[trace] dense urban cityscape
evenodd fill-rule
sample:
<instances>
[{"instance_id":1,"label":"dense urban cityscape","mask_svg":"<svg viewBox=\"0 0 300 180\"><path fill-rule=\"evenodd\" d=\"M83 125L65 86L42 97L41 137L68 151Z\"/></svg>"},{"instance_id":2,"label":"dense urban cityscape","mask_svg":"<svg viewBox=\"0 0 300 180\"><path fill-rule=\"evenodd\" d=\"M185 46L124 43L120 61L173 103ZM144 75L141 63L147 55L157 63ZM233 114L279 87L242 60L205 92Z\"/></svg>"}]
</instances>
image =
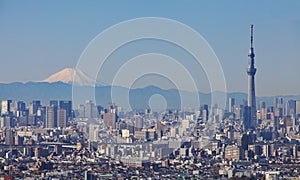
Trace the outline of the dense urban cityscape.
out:
<instances>
[{"instance_id":1,"label":"dense urban cityscape","mask_svg":"<svg viewBox=\"0 0 300 180\"><path fill-rule=\"evenodd\" d=\"M188 100L196 100L198 107L184 107L181 89L172 78L158 71L141 73L145 79L128 74L128 78L137 78L127 88L115 83L117 74L114 78L103 77L98 73L102 70L108 74L119 73L123 67L121 61L111 63L103 61L102 67L95 65L90 61L79 68L81 58L92 59L99 49L118 45L114 43L128 36L137 41L131 34L140 33L139 26L126 29L127 21L122 23L127 31L119 36L113 37L98 36L101 45L89 47L97 38L93 39L81 55L75 68L67 68L41 81L35 81L43 84L43 86L34 86L37 90L50 88L48 95L42 90L39 96L32 97L35 91L31 91L34 81L16 91L10 87L22 87L17 83L0 89L0 180L73 179L95 180L100 179L116 179L120 180L131 179L223 179L300 180L300 95L265 95L274 99L272 103L264 101L256 91L263 81L256 84L255 78L263 76L257 72L265 71L260 66L256 66L254 47L258 49L254 37L254 26L250 24L248 63L243 74L232 75L247 77L247 93L243 96L231 91L239 86L239 82L226 84L225 77L218 77L219 73L224 76L222 64L234 69L233 64L225 62L208 65L199 61L205 75L209 76L205 68L211 66L218 78L222 79L225 92L213 89L217 84L211 83L212 77L207 77L211 92L204 94L212 101L208 103L200 98L188 98L201 91L197 88L203 79L194 83L196 92L183 89ZM150 81L148 95L143 97L144 89L128 95L130 109L113 100L112 86L118 87L114 93L123 96L125 89L132 90L135 82L139 88L139 81ZM204 41L199 44L204 58L211 60L218 59L204 38L196 39ZM166 108L156 110L150 104L150 99L155 93L166 99ZM163 89L166 91L153 91L158 87L152 78L155 73L162 75L155 80L165 83L164 78L178 89ZM193 53L198 50L193 43L181 47L175 40L164 38L165 32L156 40L169 41L188 52L196 59ZM148 25L141 19L136 20L147 27L138 40L150 39L152 26L156 21L151 17ZM91 98L92 88L105 87L101 92L111 91L103 96L97 94L97 98L103 98L102 104ZM130 61L137 62L135 58L154 53L135 45L129 48L139 51ZM188 31L182 31L175 28L175 21L170 20L172 29L178 30L179 36L185 37L181 42L192 41L193 37L179 33L195 31L187 26ZM179 81L188 81L175 66L161 68L173 69ZM220 96L213 97L213 93L224 95L224 103L215 103ZM117 34L118 24L106 29L103 34L108 33L110 29ZM123 57L112 52L104 58L114 57L109 61ZM90 77L89 68L95 72L98 66L97 78ZM198 75L198 70L196 69L186 72L193 80L192 72ZM65 92L51 98L56 93L54 86ZM227 92L226 87L233 84L237 85ZM116 67L116 72L106 67L110 65ZM172 109L168 104L165 94L172 103ZM241 62L247 64L247 53ZM31 52L44 54L38 50L33 48ZM146 107L132 106L134 103L148 106ZM279 45L284 46L283 41L276 40ZM280 80L276 80L276 87L280 86ZM111 84L103 80L113 79ZM67 92L71 92L71 96L65 97ZM290 70L282 67L281 72ZM117 49L127 49L120 45ZM235 53L229 52L223 53L227 55ZM194 64L187 62L188 66L193 66ZM224 29L224 34L231 29ZM238 36L231 41L238 41ZM178 61L181 67L187 68ZM153 76L144 77L147 73ZM110 102L103 104L108 98ZM68 48L61 50L68 52ZM160 64L153 64L154 68ZM206 54L212 52L213 56ZM45 99L40 98L45 94ZM6 68L5 64L1 67Z\"/></svg>"},{"instance_id":2,"label":"dense urban cityscape","mask_svg":"<svg viewBox=\"0 0 300 180\"><path fill-rule=\"evenodd\" d=\"M250 179L285 179L300 178L300 100L284 99L279 97L274 99L274 104L267 104L261 101L256 109L254 77L257 70L254 66L253 25L251 25L251 41L247 73L248 77L248 101L244 101L244 104L236 104L234 98L228 97L226 109L219 108L218 105L210 105L203 104L192 111L183 111L176 109L170 109L164 112L154 112L150 109L126 111L111 102L105 108L91 101L87 101L73 109L71 100L52 100L46 105L41 104L41 100L34 100L28 104L18 100L1 100L0 135L0 155L1 163L0 176L5 179L56 179L162 179L206 179L211 178L218 179L222 178L227 179L235 178Z\"/></svg>"},{"instance_id":3,"label":"dense urban cityscape","mask_svg":"<svg viewBox=\"0 0 300 180\"><path fill-rule=\"evenodd\" d=\"M227 109L220 109L216 106L212 107L211 113L207 104L192 112L185 112L173 110L161 113L157 113L147 109L143 112L123 112L121 108L109 103L106 109L89 101L72 110L72 101L50 101L46 107L36 100L27 105L21 101L1 100L1 154L1 176L23 179L27 177L40 178L67 178L90 179L90 177L99 178L168 178L229 178L236 177L263 178L280 177L284 178L299 177L300 137L299 133L300 100L288 100L284 103L283 98L276 98L273 105L267 106L264 102L260 102L257 111L257 125L256 129L247 128L245 104L239 105L235 103L235 99L229 97ZM217 124L215 135L206 144L201 141L201 132L210 120ZM106 135L108 130L119 140L116 144L109 140Z\"/></svg>"}]
</instances>

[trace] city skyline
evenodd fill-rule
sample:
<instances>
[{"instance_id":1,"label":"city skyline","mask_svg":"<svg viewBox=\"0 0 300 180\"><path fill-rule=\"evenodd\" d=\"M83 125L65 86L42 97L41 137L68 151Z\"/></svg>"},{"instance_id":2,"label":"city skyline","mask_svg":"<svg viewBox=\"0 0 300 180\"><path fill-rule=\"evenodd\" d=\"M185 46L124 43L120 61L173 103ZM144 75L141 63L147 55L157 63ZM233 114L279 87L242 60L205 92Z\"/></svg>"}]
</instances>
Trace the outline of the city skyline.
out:
<instances>
[{"instance_id":1,"label":"city skyline","mask_svg":"<svg viewBox=\"0 0 300 180\"><path fill-rule=\"evenodd\" d=\"M44 79L50 75L66 67L75 67L80 55L90 40L105 29L122 21L140 17L152 16L170 18L186 24L198 31L208 42L218 57L224 71L228 92L247 92L247 86L245 72L247 65L248 38L247 37L249 24L254 24L256 28L256 65L260 70L256 77L257 96L274 95L299 95L300 87L297 78L300 74L297 68L299 64L297 54L299 35L299 23L300 15L297 10L300 4L296 1L292 1L293 5L288 5L282 1L263 1L252 1L246 9L243 2L200 2L182 3L178 1L172 2L161 2L160 6L155 3L144 3L133 2L124 4L124 8L117 7L113 8L113 3L104 2L94 2L84 5L78 2L74 2L72 8L66 3L61 3L58 7L47 2L43 3L21 2L17 3L13 2L3 1L0 14L0 22L4 25L0 35L1 40L0 46L3 51L0 56L2 64L5 68L0 73L0 83L36 81ZM14 69L14 73L9 73L10 69ZM255 11L249 16L251 10ZM107 9L114 9L112 12ZM166 11L166 7L171 7Z\"/></svg>"},{"instance_id":2,"label":"city skyline","mask_svg":"<svg viewBox=\"0 0 300 180\"><path fill-rule=\"evenodd\" d=\"M282 98L274 97L272 106L266 106L266 102L260 102L257 109L256 106L254 77L257 71L254 64L253 25L250 25L250 47L247 72L248 78L248 102L236 103L235 98L229 97L226 108L219 104L200 104L195 108L187 111L181 108L171 110L167 108L159 112L155 111L152 106L128 111L114 103L108 103L106 108L88 100L76 107L72 106L72 100L50 100L45 107L40 100L34 100L26 106L24 101L1 100L0 129L0 142L1 150L0 156L4 165L0 169L0 176L12 179L16 177L56 177L72 179L78 177L88 180L98 177L107 177L111 178L122 177L126 174L129 178L138 177L168 177L173 179L177 177L210 178L256 178L275 179L291 177L299 178L299 171L293 171L293 167L298 167L300 159L300 100L290 99L286 101ZM123 168L137 169L134 173L130 173ZM12 160L21 157L19 166ZM104 167L99 165L108 161L112 164ZM74 166L69 167L67 162L76 162ZM85 169L86 165L94 168ZM149 175L149 170L156 173ZM71 168L73 173L67 173ZM12 163L16 168L11 168ZM26 173L34 170L34 173ZM23 151L18 152L21 147ZM202 163L198 166L198 162Z\"/></svg>"},{"instance_id":3,"label":"city skyline","mask_svg":"<svg viewBox=\"0 0 300 180\"><path fill-rule=\"evenodd\" d=\"M0 177L9 178L42 177L43 179L51 177L65 178L69 179L78 178L87 180L91 177L108 177L112 178L121 177L168 177L172 179L179 177L208 178L212 177L228 179L233 177L242 179L249 178L299 178L299 172L293 170L299 167L300 157L300 123L300 100L289 100L285 105L282 98L275 98L273 106L267 107L265 103L260 103L257 112L257 118L258 126L254 129L247 127L244 107L248 105L236 104L235 99L231 98L229 105L225 110L214 105L211 110L207 105L203 104L196 109L185 112L181 110L170 110L158 113L149 109L142 111L123 111L122 107L110 103L105 107L97 106L92 101L88 101L73 109L70 101L60 100L52 100L43 105L37 100L33 100L28 106L21 101L2 100L0 120L1 147L0 156L3 163L0 169ZM67 111L72 110L72 115L67 119ZM100 166L110 161L109 166ZM185 171L190 168L194 171ZM127 168L132 170L126 171Z\"/></svg>"},{"instance_id":4,"label":"city skyline","mask_svg":"<svg viewBox=\"0 0 300 180\"><path fill-rule=\"evenodd\" d=\"M50 1L5 1L0 1L0 60L1 64L0 81L0 179L143 179L300 179L300 77L298 52L300 47L300 1L267 0L237 1L155 1L85 1L60 2Z\"/></svg>"}]
</instances>

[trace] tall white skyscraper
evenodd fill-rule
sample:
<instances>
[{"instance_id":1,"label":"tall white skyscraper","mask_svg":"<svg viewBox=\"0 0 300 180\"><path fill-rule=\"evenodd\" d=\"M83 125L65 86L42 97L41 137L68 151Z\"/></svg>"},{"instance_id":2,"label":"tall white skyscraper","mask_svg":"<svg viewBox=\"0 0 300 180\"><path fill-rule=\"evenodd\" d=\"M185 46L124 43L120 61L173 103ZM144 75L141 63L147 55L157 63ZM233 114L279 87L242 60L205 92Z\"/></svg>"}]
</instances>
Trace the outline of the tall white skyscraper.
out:
<instances>
[{"instance_id":1,"label":"tall white skyscraper","mask_svg":"<svg viewBox=\"0 0 300 180\"><path fill-rule=\"evenodd\" d=\"M10 112L10 103L13 101L9 100L2 100L1 103L1 115L8 115Z\"/></svg>"}]
</instances>

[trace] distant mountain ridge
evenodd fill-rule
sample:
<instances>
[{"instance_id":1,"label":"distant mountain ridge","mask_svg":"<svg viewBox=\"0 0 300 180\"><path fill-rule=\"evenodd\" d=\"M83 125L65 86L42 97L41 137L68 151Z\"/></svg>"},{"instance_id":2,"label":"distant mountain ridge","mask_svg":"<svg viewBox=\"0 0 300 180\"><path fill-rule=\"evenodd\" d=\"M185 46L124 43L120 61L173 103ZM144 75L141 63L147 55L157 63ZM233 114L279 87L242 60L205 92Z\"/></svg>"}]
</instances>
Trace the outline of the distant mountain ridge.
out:
<instances>
[{"instance_id":1,"label":"distant mountain ridge","mask_svg":"<svg viewBox=\"0 0 300 180\"><path fill-rule=\"evenodd\" d=\"M212 96L221 103L224 103L224 97L231 97L235 98L237 104L243 104L243 101L247 101L247 94L238 92L233 93L217 92L207 93L195 92L173 89L164 89L154 86L148 86L143 88L129 89L124 87L114 86L106 86L96 85L94 88L95 81L85 73L77 69L70 68L66 68L58 72L39 82L32 82L22 83L18 82L10 83L0 83L0 99L24 100L27 104L33 100L41 100L44 105L48 104L50 100L73 100L73 105L82 104L87 100L91 100L95 98L97 104L104 106L108 103L113 101L118 105L128 109L130 107L134 109L140 109L149 108L149 100L153 94L159 94L164 97L167 102L168 108L181 108L181 104L184 108L191 107L195 108L201 104L206 104L211 105L211 100ZM268 97L257 97L257 103L260 101L265 101L268 105L272 105L275 96ZM280 96L286 100L291 99L300 100L300 95L292 95L288 96Z\"/></svg>"},{"instance_id":2,"label":"distant mountain ridge","mask_svg":"<svg viewBox=\"0 0 300 180\"><path fill-rule=\"evenodd\" d=\"M128 104L126 97L127 97L129 91L129 103L132 108L148 108L149 98L155 94L160 94L166 99L169 108L177 108L181 103L180 95L188 102L183 105L190 107L196 107L199 102L195 97L198 93L201 104L210 104L212 94L217 97L222 97L222 95L227 95L227 97L232 97L236 99L236 104L242 104L247 98L247 94L238 92L232 93L217 92L207 93L181 91L174 89L162 89L158 87L152 86L134 89L128 89L123 87L113 86L96 86L95 88L90 86L77 86L82 93L73 100L75 105L81 103L82 105L85 101L90 99L85 92L90 92L91 90L95 90L96 103L105 107L107 103L112 101L111 97L113 92L114 97L117 101L117 105L127 108ZM72 100L72 84L60 82L55 82L51 83L47 82L32 82L22 83L17 82L13 83L0 83L0 99L22 100L28 103L34 100L41 100L44 105L48 104L50 100ZM271 96L267 97L257 97L257 103L262 100L266 102L268 105L272 105L275 96ZM300 95L290 95L286 96L280 96L285 100L291 99L300 100Z\"/></svg>"}]
</instances>

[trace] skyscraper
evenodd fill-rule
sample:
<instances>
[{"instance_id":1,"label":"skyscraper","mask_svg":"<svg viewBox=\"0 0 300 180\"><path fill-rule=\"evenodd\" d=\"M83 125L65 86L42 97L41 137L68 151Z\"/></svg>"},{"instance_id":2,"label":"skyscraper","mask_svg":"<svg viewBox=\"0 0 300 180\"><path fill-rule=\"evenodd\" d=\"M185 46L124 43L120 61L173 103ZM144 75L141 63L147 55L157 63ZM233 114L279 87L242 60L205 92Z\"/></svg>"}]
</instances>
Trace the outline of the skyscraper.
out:
<instances>
[{"instance_id":1,"label":"skyscraper","mask_svg":"<svg viewBox=\"0 0 300 180\"><path fill-rule=\"evenodd\" d=\"M10 103L13 101L9 100L2 100L1 103L1 115L9 115L10 113Z\"/></svg>"},{"instance_id":2,"label":"skyscraper","mask_svg":"<svg viewBox=\"0 0 300 180\"><path fill-rule=\"evenodd\" d=\"M228 101L228 111L231 112L229 113L234 112L235 99L231 97L230 97Z\"/></svg>"},{"instance_id":3,"label":"skyscraper","mask_svg":"<svg viewBox=\"0 0 300 180\"><path fill-rule=\"evenodd\" d=\"M205 121L207 121L209 117L208 105L204 104L203 107L202 105L200 109L201 113L200 111L202 119Z\"/></svg>"},{"instance_id":4,"label":"skyscraper","mask_svg":"<svg viewBox=\"0 0 300 180\"><path fill-rule=\"evenodd\" d=\"M63 108L58 108L57 111L57 127L61 127L62 128L66 127L67 123L67 110Z\"/></svg>"},{"instance_id":5,"label":"skyscraper","mask_svg":"<svg viewBox=\"0 0 300 180\"><path fill-rule=\"evenodd\" d=\"M90 118L92 118L93 112L92 112L94 104L93 105L92 101L86 101L85 108L85 117Z\"/></svg>"},{"instance_id":6,"label":"skyscraper","mask_svg":"<svg viewBox=\"0 0 300 180\"><path fill-rule=\"evenodd\" d=\"M144 125L143 121L144 121L142 116L138 114L135 114L133 118L134 120L134 127L136 131L137 129L137 131L142 129Z\"/></svg>"},{"instance_id":7,"label":"skyscraper","mask_svg":"<svg viewBox=\"0 0 300 180\"><path fill-rule=\"evenodd\" d=\"M275 117L279 117L282 118L283 116L284 109L283 102L283 98L281 98L275 97L274 100L274 113Z\"/></svg>"},{"instance_id":8,"label":"skyscraper","mask_svg":"<svg viewBox=\"0 0 300 180\"><path fill-rule=\"evenodd\" d=\"M72 101L68 101L64 100L65 101L59 101L59 107L66 110L67 119L73 118L72 117Z\"/></svg>"},{"instance_id":9,"label":"skyscraper","mask_svg":"<svg viewBox=\"0 0 300 180\"><path fill-rule=\"evenodd\" d=\"M295 115L296 113L296 118L299 118L300 116L300 102L298 99L296 102L296 110Z\"/></svg>"},{"instance_id":10,"label":"skyscraper","mask_svg":"<svg viewBox=\"0 0 300 180\"><path fill-rule=\"evenodd\" d=\"M110 129L114 129L116 128L117 116L116 108L114 104L110 103L109 103L107 108L107 112L103 115L104 124Z\"/></svg>"},{"instance_id":11,"label":"skyscraper","mask_svg":"<svg viewBox=\"0 0 300 180\"><path fill-rule=\"evenodd\" d=\"M286 110L285 115L288 116L294 116L295 118L296 112L296 101L291 99L292 100L288 100L286 103Z\"/></svg>"},{"instance_id":12,"label":"skyscraper","mask_svg":"<svg viewBox=\"0 0 300 180\"><path fill-rule=\"evenodd\" d=\"M46 128L53 128L57 127L57 106L53 105L50 105L46 107Z\"/></svg>"},{"instance_id":13,"label":"skyscraper","mask_svg":"<svg viewBox=\"0 0 300 180\"><path fill-rule=\"evenodd\" d=\"M41 105L40 101L39 100L36 100L32 101L32 102L29 107L29 114L32 115L37 113L38 107L42 106Z\"/></svg>"},{"instance_id":14,"label":"skyscraper","mask_svg":"<svg viewBox=\"0 0 300 180\"><path fill-rule=\"evenodd\" d=\"M243 120L250 121L249 123L250 127L247 128L256 128L257 119L256 116L256 107L255 88L255 79L256 69L254 66L254 57L255 57L253 45L253 26L252 24L250 30L251 34L250 45L250 49L248 57L248 66L247 70L248 78L248 105L250 112L245 114L248 114L249 117L245 117L245 119Z\"/></svg>"},{"instance_id":15,"label":"skyscraper","mask_svg":"<svg viewBox=\"0 0 300 180\"><path fill-rule=\"evenodd\" d=\"M81 104L79 106L78 104L78 109L76 115L76 117L85 117L85 106Z\"/></svg>"},{"instance_id":16,"label":"skyscraper","mask_svg":"<svg viewBox=\"0 0 300 180\"><path fill-rule=\"evenodd\" d=\"M14 145L14 135L12 129L6 129L5 132L5 144L8 145Z\"/></svg>"},{"instance_id":17,"label":"skyscraper","mask_svg":"<svg viewBox=\"0 0 300 180\"><path fill-rule=\"evenodd\" d=\"M53 105L57 107L58 107L58 100L50 100L49 104L51 105L49 106Z\"/></svg>"}]
</instances>

